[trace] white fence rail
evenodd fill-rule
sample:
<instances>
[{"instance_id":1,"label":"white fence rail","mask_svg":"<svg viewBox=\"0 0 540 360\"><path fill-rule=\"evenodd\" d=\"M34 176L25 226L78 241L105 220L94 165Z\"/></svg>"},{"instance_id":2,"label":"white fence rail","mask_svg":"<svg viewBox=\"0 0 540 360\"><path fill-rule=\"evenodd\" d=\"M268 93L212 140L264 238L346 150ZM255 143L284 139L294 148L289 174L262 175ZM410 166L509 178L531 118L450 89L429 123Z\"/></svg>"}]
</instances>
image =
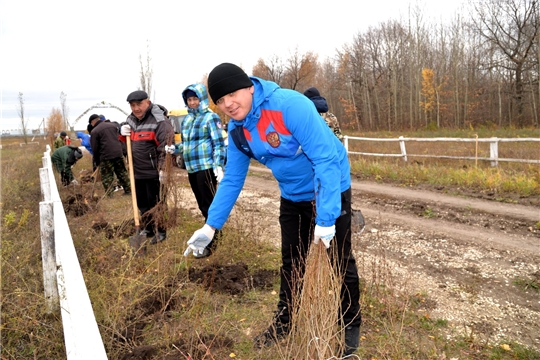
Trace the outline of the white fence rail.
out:
<instances>
[{"instance_id":1,"label":"white fence rail","mask_svg":"<svg viewBox=\"0 0 540 360\"><path fill-rule=\"evenodd\" d=\"M45 295L49 312L57 311L59 303L62 318L67 360L96 360L107 359L106 353L88 294L71 235L67 220L57 187L52 167L50 146L47 144L47 150L42 158L43 166L40 170L40 180L43 200L40 204L41 232Z\"/></svg>"},{"instance_id":2,"label":"white fence rail","mask_svg":"<svg viewBox=\"0 0 540 360\"><path fill-rule=\"evenodd\" d=\"M472 160L480 160L491 161L491 166L498 166L498 162L510 162L533 163L540 164L540 159L524 159L502 158L498 158L498 144L501 142L540 142L540 138L406 138L402 136L398 138L372 138L360 137L344 136L344 145L349 154L354 154L370 156L397 157L401 157L405 162L410 157L438 158ZM473 142L477 144L476 149L476 156L472 157L462 156L438 155L414 154L407 154L405 143L410 141L423 142ZM399 142L400 153L388 154L360 152L349 151L349 140L385 142ZM477 157L478 145L481 142L486 142L490 144L490 157ZM538 153L540 156L540 148Z\"/></svg>"}]
</instances>

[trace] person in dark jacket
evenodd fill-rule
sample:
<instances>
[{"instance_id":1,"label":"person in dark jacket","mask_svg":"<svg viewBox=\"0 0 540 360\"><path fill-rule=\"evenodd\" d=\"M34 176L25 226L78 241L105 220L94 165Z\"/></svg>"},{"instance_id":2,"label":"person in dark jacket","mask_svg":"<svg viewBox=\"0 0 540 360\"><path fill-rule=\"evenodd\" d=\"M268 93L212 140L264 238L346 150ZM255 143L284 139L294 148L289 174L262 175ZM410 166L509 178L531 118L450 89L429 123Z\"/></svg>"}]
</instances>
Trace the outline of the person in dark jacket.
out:
<instances>
[{"instance_id":1,"label":"person in dark jacket","mask_svg":"<svg viewBox=\"0 0 540 360\"><path fill-rule=\"evenodd\" d=\"M328 111L329 109L328 104L326 99L320 95L320 93L318 89L314 87L310 87L304 91L304 95L310 99L314 104L317 110L338 139L343 142L343 136L339 124L337 117L332 113Z\"/></svg>"},{"instance_id":2,"label":"person in dark jacket","mask_svg":"<svg viewBox=\"0 0 540 360\"><path fill-rule=\"evenodd\" d=\"M75 146L69 146L65 145L55 150L51 156L51 160L53 164L55 169L60 173L61 177L61 181L64 186L68 186L71 183L77 186L78 182L74 178L71 168L83 155L81 149Z\"/></svg>"},{"instance_id":3,"label":"person in dark jacket","mask_svg":"<svg viewBox=\"0 0 540 360\"><path fill-rule=\"evenodd\" d=\"M94 114L90 116L90 121L93 128L91 138L90 136L91 147L94 153L93 158L95 165L99 167L103 186L105 190L105 195L111 197L114 193L114 175L116 175L118 182L123 189L125 194L131 194L131 187L128 173L125 166L122 149L122 145L119 136L118 128L115 124L101 120L98 115Z\"/></svg>"},{"instance_id":4,"label":"person in dark jacket","mask_svg":"<svg viewBox=\"0 0 540 360\"><path fill-rule=\"evenodd\" d=\"M174 153L174 130L167 116L168 112L166 108L160 105L154 104L148 99L148 94L144 91L138 90L129 94L127 98L132 112L121 127L121 140L125 141L125 137L130 136L131 143L136 195L138 208L142 215L143 229L140 234L152 238L150 243L155 244L166 239L166 230L163 224L157 223L149 211L160 202L160 183L163 177L164 162L166 153L166 146L170 149L170 153Z\"/></svg>"}]
</instances>

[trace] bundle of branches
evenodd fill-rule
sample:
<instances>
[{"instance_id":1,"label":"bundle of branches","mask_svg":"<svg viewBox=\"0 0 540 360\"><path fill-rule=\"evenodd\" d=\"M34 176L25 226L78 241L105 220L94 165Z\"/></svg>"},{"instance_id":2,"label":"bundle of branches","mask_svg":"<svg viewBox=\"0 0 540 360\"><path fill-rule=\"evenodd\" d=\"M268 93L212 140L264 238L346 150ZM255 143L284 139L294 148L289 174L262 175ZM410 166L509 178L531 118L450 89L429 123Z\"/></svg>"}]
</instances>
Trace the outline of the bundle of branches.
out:
<instances>
[{"instance_id":1,"label":"bundle of branches","mask_svg":"<svg viewBox=\"0 0 540 360\"><path fill-rule=\"evenodd\" d=\"M173 228L177 226L177 215L178 207L177 209L178 200L177 181L173 168L174 170L173 160L170 154L167 154L162 169L160 191L160 200L153 208L148 211L148 215L151 215L154 221L159 225L169 229Z\"/></svg>"},{"instance_id":2,"label":"bundle of branches","mask_svg":"<svg viewBox=\"0 0 540 360\"><path fill-rule=\"evenodd\" d=\"M334 256L329 255L324 245L321 241L318 245L312 244L307 257L305 271L301 287L300 294L296 299L295 311L292 318L293 324L288 349L289 358L301 359L329 359L340 354L342 350L343 336L338 316L340 312L340 306L341 302L340 295L342 279L335 263L332 259L338 259Z\"/></svg>"}]
</instances>

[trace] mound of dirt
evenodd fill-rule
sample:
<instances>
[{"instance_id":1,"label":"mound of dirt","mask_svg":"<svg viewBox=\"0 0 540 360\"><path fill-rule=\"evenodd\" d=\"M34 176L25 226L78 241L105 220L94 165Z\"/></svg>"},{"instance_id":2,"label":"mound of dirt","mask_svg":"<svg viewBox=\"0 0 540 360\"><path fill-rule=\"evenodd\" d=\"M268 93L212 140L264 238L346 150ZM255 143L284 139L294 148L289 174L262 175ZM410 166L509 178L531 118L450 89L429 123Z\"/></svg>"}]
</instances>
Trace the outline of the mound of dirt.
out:
<instances>
[{"instance_id":1,"label":"mound of dirt","mask_svg":"<svg viewBox=\"0 0 540 360\"><path fill-rule=\"evenodd\" d=\"M70 214L74 216L74 217L78 217L82 216L87 213L91 210L88 201L82 194L76 193L76 194L68 196L64 202L64 207L66 214Z\"/></svg>"},{"instance_id":2,"label":"mound of dirt","mask_svg":"<svg viewBox=\"0 0 540 360\"><path fill-rule=\"evenodd\" d=\"M97 221L92 224L92 229L96 232L104 232L109 240L116 237L126 238L134 234L134 220L130 219L122 222L118 225L112 224L106 221Z\"/></svg>"},{"instance_id":3,"label":"mound of dirt","mask_svg":"<svg viewBox=\"0 0 540 360\"><path fill-rule=\"evenodd\" d=\"M212 334L201 334L198 338L198 346L194 347L183 340L179 339L168 345L146 345L136 346L123 354L120 358L122 360L146 360L155 359L158 352L166 352L167 354L159 358L163 360L192 359L203 359L206 355L214 353L220 349L229 349L233 347L234 341L230 338Z\"/></svg>"},{"instance_id":4,"label":"mound of dirt","mask_svg":"<svg viewBox=\"0 0 540 360\"><path fill-rule=\"evenodd\" d=\"M252 289L266 289L271 287L274 282L277 275L277 271L265 270L259 270L250 275L247 264L242 263L229 265L211 264L199 269L195 268L191 268L189 272L189 281L200 283L206 288L212 291L234 295L238 295L243 293Z\"/></svg>"}]
</instances>

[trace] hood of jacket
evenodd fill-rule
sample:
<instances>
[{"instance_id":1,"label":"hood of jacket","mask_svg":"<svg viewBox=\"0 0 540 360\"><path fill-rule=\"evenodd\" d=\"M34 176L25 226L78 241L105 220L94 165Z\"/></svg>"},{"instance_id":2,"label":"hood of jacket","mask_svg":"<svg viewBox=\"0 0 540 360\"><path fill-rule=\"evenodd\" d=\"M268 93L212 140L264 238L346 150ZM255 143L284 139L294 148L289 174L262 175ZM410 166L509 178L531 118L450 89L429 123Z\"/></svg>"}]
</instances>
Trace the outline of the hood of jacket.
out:
<instances>
[{"instance_id":1,"label":"hood of jacket","mask_svg":"<svg viewBox=\"0 0 540 360\"><path fill-rule=\"evenodd\" d=\"M321 96L315 96L309 99L314 103L314 104L316 108L319 113L324 113L328 112L328 106L327 102L325 98Z\"/></svg>"},{"instance_id":2,"label":"hood of jacket","mask_svg":"<svg viewBox=\"0 0 540 360\"><path fill-rule=\"evenodd\" d=\"M185 105L189 113L195 114L200 114L211 111L209 106L209 102L208 93L206 87L202 84L193 84L188 86L183 90L182 95ZM195 109L189 108L185 94L189 90L195 92L200 101L198 108Z\"/></svg>"}]
</instances>

